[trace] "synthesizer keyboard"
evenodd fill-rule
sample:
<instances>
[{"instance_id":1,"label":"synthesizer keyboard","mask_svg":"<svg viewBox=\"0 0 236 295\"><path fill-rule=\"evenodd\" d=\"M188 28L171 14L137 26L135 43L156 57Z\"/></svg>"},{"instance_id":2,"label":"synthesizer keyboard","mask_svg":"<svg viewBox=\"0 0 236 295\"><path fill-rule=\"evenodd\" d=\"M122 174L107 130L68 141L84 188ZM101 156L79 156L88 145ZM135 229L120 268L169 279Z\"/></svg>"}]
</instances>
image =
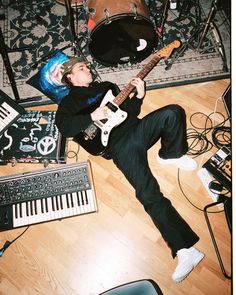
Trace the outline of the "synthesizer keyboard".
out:
<instances>
[{"instance_id":1,"label":"synthesizer keyboard","mask_svg":"<svg viewBox=\"0 0 236 295\"><path fill-rule=\"evenodd\" d=\"M7 230L38 223L50 221L84 214L97 211L97 207L90 163L88 162L81 162L74 164L68 164L27 173L15 174L4 177L0 177L0 230Z\"/></svg>"},{"instance_id":2,"label":"synthesizer keyboard","mask_svg":"<svg viewBox=\"0 0 236 295\"><path fill-rule=\"evenodd\" d=\"M4 131L18 119L24 111L24 108L18 105L14 100L9 97L1 90L0 91L0 135L2 135Z\"/></svg>"}]
</instances>

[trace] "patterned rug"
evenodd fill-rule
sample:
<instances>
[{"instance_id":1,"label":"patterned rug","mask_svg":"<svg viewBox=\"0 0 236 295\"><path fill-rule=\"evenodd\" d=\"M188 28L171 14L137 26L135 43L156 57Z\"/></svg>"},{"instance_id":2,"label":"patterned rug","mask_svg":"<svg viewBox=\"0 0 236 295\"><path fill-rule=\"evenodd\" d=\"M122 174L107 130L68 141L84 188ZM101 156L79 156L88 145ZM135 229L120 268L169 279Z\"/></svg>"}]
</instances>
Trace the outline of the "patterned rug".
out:
<instances>
[{"instance_id":1,"label":"patterned rug","mask_svg":"<svg viewBox=\"0 0 236 295\"><path fill-rule=\"evenodd\" d=\"M111 64L104 64L99 53L96 48L92 48L94 52L91 54L91 37L87 26L88 14L100 9L99 7L87 7L86 1L77 1L81 5L76 6L72 0L73 26L69 20L67 10L64 1L48 0L25 0L19 1L3 0L4 15L6 19L0 20L1 27L6 46L10 49L8 53L21 103L25 106L32 106L53 103L50 99L25 82L36 73L58 49L70 56L74 55L75 51L85 56L91 63L98 80L109 80L118 84L121 88L129 82L130 78L136 75L148 61L150 57L141 55L141 60L125 61L117 65ZM175 39L181 40L181 47L175 51L167 62L163 58L145 78L147 89L153 89L226 78L230 77L230 23L223 11L218 6L213 19L215 26L205 27L214 4L206 0L192 1L183 0L177 2L177 9L172 9L164 5L165 1L154 0L146 2L150 15L150 22L154 31L160 34L151 51L158 50ZM0 87L5 93L14 98L11 85L2 59L0 59ZM118 19L128 19L127 25L132 30L133 17L121 15ZM199 49L201 32L207 28L206 33ZM130 2L124 1L124 11ZM104 24L99 26L106 32ZM144 20L144 26L144 30L147 23ZM222 57L226 57L226 63Z\"/></svg>"}]
</instances>

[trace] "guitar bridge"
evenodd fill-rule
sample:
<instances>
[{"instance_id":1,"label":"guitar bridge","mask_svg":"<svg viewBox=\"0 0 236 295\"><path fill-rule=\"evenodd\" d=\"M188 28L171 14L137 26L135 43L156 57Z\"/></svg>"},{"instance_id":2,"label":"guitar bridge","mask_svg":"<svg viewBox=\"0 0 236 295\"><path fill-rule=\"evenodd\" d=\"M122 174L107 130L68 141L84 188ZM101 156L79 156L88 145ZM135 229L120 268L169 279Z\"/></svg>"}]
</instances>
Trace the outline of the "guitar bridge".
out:
<instances>
[{"instance_id":1,"label":"guitar bridge","mask_svg":"<svg viewBox=\"0 0 236 295\"><path fill-rule=\"evenodd\" d=\"M98 127L93 124L90 124L83 132L83 133L85 140L91 140L96 136Z\"/></svg>"}]
</instances>

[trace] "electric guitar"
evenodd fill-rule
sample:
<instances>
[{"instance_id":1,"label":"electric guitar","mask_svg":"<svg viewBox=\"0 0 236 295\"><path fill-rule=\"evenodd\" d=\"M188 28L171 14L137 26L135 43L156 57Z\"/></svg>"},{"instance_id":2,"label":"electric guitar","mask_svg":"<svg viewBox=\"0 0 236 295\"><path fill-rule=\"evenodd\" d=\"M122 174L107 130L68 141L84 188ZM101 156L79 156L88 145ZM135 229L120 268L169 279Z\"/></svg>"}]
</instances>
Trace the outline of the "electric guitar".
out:
<instances>
[{"instance_id":1,"label":"electric guitar","mask_svg":"<svg viewBox=\"0 0 236 295\"><path fill-rule=\"evenodd\" d=\"M108 91L102 101L101 106L106 106L110 109L109 116L107 119L100 120L92 122L87 128L74 137L74 140L80 144L86 151L93 155L100 155L104 154L108 146L109 137L111 132L113 128L119 125L126 119L128 114L124 111L119 108L119 106L124 100L128 98L130 94L134 89L135 87L129 83L125 87L116 97L114 97L111 90ZM180 47L180 41L175 40L157 52L153 54L153 57L151 59L136 76L142 79L149 73L160 60L160 59L164 57L168 58L171 54L174 49Z\"/></svg>"}]
</instances>

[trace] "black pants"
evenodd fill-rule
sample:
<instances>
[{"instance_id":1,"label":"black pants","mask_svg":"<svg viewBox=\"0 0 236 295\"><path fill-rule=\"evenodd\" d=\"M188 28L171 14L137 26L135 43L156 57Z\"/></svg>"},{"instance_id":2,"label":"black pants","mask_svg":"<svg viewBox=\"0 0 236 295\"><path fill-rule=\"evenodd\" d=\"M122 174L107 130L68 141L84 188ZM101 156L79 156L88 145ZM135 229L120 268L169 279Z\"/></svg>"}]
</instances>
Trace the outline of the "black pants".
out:
<instances>
[{"instance_id":1,"label":"black pants","mask_svg":"<svg viewBox=\"0 0 236 295\"><path fill-rule=\"evenodd\" d=\"M139 123L126 132L122 138L115 143L111 143L110 155L116 165L122 172L133 187L135 188L136 196L152 219L170 248L172 252L172 256L175 257L178 250L184 248L188 248L194 245L200 239L183 219L172 205L169 199L165 198L160 189L159 184L153 175L149 167L147 156L147 150L160 139L161 141L161 148L158 154L163 158L176 158L180 157L186 153L188 148L186 137L186 119L184 110L179 105L168 105L149 114L140 120Z\"/></svg>"}]
</instances>

